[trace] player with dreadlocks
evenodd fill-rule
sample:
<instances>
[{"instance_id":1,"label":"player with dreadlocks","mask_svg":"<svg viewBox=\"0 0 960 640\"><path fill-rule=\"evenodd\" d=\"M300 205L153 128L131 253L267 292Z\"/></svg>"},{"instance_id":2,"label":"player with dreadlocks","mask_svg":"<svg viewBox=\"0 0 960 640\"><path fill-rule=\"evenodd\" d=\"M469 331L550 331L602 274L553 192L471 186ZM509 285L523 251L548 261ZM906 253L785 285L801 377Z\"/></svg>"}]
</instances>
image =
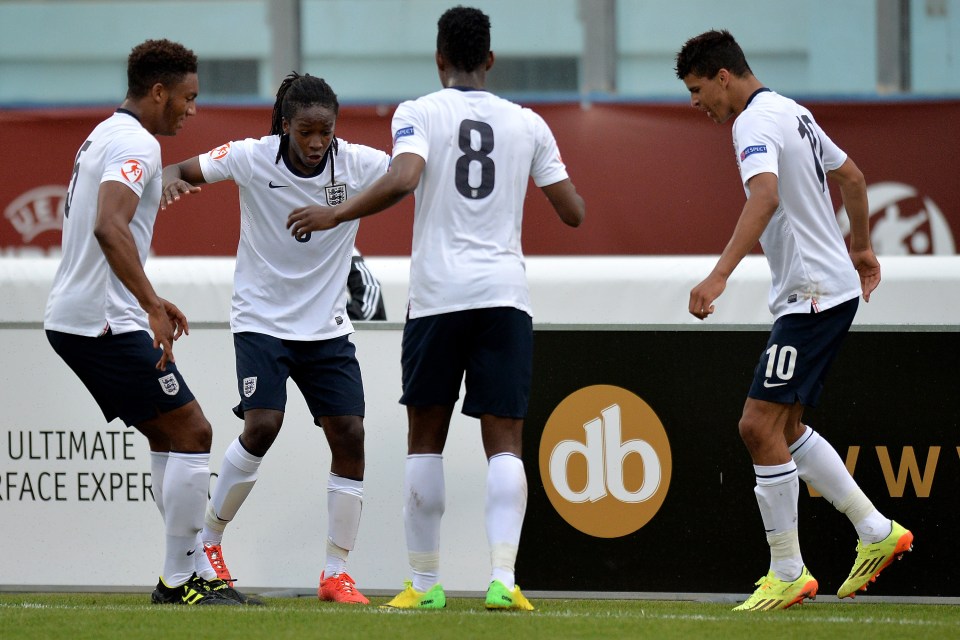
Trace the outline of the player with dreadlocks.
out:
<instances>
[{"instance_id":1,"label":"player with dreadlocks","mask_svg":"<svg viewBox=\"0 0 960 640\"><path fill-rule=\"evenodd\" d=\"M466 390L460 411L479 420L483 452L487 460L485 519L491 564L485 603L486 609L528 611L534 608L516 584L515 567L527 496L527 483L522 454L522 432L529 402L533 356L532 311L520 233L528 183L538 186L564 224L577 228L585 217L585 204L569 177L552 132L542 116L485 90L487 72L494 66L490 18L477 8L458 6L445 11L438 21L435 59L442 89L399 105L392 118L393 160L390 172L359 196L331 209L311 206L292 211L287 222L294 237L356 223L356 219L379 212L414 192L415 203L407 321L404 326L401 353L403 396L408 418L408 447L404 473L404 522L411 579L387 607L422 609L445 607L446 597L440 581L440 529L446 502L443 453L462 383Z\"/></svg>"},{"instance_id":2,"label":"player with dreadlocks","mask_svg":"<svg viewBox=\"0 0 960 640\"><path fill-rule=\"evenodd\" d=\"M321 600L368 604L346 571L346 559L356 540L362 506L364 467L364 397L360 368L348 335L354 331L347 313L344 292L358 226L356 222L327 231L293 237L284 228L289 210L308 205L334 206L366 188L387 171L390 157L382 151L336 139L335 127L339 109L338 98L324 79L292 72L279 87L268 137L233 141L164 169L162 207L170 206L184 194L200 192L200 184L232 179L239 186L241 231L237 255L231 318L240 402L233 412L244 420L243 433L227 447L200 536L211 566L221 580L233 581L220 549L225 527L233 519L257 480L259 466L281 429L286 401L286 381L291 377L301 390L317 425L324 430L332 458L327 484L328 525L325 565L321 573L318 595Z\"/></svg>"}]
</instances>

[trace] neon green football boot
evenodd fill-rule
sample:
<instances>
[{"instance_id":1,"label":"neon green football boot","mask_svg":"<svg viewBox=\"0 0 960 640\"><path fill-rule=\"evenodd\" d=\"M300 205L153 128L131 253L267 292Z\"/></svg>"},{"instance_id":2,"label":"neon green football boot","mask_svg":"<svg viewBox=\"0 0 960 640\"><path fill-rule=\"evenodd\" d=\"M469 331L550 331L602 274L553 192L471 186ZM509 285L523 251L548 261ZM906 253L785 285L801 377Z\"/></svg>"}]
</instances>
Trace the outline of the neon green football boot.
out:
<instances>
[{"instance_id":1,"label":"neon green football boot","mask_svg":"<svg viewBox=\"0 0 960 640\"><path fill-rule=\"evenodd\" d=\"M522 593L519 586L515 585L513 590L508 590L504 584L498 580L493 580L490 584L486 594L485 605L486 609L493 610L510 610L533 611L534 607Z\"/></svg>"},{"instance_id":2,"label":"neon green football boot","mask_svg":"<svg viewBox=\"0 0 960 640\"><path fill-rule=\"evenodd\" d=\"M838 598L854 597L858 591L866 591L868 584L875 581L880 572L892 563L894 559L899 559L907 552L912 551L914 535L895 521L891 521L892 526L890 534L882 541L868 545L863 545L859 540L857 546L857 558L846 580L841 586L837 594Z\"/></svg>"},{"instance_id":3,"label":"neon green football boot","mask_svg":"<svg viewBox=\"0 0 960 640\"><path fill-rule=\"evenodd\" d=\"M815 599L818 587L818 582L804 566L799 577L792 581L783 581L777 578L772 570L767 575L756 582L758 588L746 601L732 610L736 611L767 611L785 609L796 604L801 604L805 598Z\"/></svg>"},{"instance_id":4,"label":"neon green football boot","mask_svg":"<svg viewBox=\"0 0 960 640\"><path fill-rule=\"evenodd\" d=\"M439 583L430 588L427 592L423 593L414 590L412 586L412 581L408 580L404 582L405 588L396 596L383 607L406 609L441 609L446 607L446 600L445 593L442 587Z\"/></svg>"}]
</instances>

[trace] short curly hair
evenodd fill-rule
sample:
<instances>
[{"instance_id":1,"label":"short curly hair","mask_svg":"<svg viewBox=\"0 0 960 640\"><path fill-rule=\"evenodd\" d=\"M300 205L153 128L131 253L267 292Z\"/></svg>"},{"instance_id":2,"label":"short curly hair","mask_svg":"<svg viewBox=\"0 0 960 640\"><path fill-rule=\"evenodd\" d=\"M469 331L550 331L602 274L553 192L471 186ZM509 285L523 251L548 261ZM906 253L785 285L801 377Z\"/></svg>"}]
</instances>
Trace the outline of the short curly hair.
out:
<instances>
[{"instance_id":1,"label":"short curly hair","mask_svg":"<svg viewBox=\"0 0 960 640\"><path fill-rule=\"evenodd\" d=\"M488 16L478 9L460 6L456 6L446 11L438 21L437 49L446 61L460 71L474 71L486 62L490 49L490 21Z\"/></svg>"},{"instance_id":2,"label":"short curly hair","mask_svg":"<svg viewBox=\"0 0 960 640\"><path fill-rule=\"evenodd\" d=\"M676 75L681 80L691 73L698 77L713 78L722 69L726 69L733 74L741 77L752 72L741 48L729 31L711 30L689 39L683 46L676 57Z\"/></svg>"},{"instance_id":3,"label":"short curly hair","mask_svg":"<svg viewBox=\"0 0 960 640\"><path fill-rule=\"evenodd\" d=\"M128 57L127 72L128 84L127 97L135 99L145 96L153 85L159 82L165 86L170 87L183 80L186 75L197 72L198 60L193 51L178 43L166 39L146 40L132 49Z\"/></svg>"}]
</instances>

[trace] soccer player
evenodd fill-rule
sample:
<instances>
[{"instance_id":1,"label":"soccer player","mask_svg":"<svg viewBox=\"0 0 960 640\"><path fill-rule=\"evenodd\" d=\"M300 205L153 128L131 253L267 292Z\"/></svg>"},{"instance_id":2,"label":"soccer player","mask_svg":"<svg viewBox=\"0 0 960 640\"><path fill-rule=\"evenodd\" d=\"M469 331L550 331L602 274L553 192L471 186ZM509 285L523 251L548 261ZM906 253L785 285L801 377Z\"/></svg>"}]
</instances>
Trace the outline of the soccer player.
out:
<instances>
[{"instance_id":1,"label":"soccer player","mask_svg":"<svg viewBox=\"0 0 960 640\"><path fill-rule=\"evenodd\" d=\"M676 57L676 73L690 92L691 104L722 124L734 116L733 135L736 157L747 198L734 232L711 273L689 293L689 313L702 320L708 317L734 269L759 240L773 275L768 305L775 320L767 345L758 363L739 424L739 433L751 456L756 476L755 492L771 552L770 572L756 583L759 588L735 610L755 611L783 609L815 596L819 585L803 563L798 536L799 479L803 479L850 519L859 537L856 562L837 594L841 599L865 589L890 562L912 548L913 534L880 513L860 489L829 442L802 422L803 407L817 405L827 372L855 316L861 293L866 303L880 281L880 267L871 245L865 179L856 165L819 127L809 110L765 87L753 74L739 45L728 31L709 31L687 41ZM851 222L849 253L835 218L826 178L836 181Z\"/></svg>"},{"instance_id":2,"label":"soccer player","mask_svg":"<svg viewBox=\"0 0 960 640\"><path fill-rule=\"evenodd\" d=\"M488 461L485 514L492 564L486 597L487 609L533 610L515 582L514 567L526 505L527 485L521 454L521 432L528 405L532 363L532 318L520 238L523 203L529 177L541 188L563 222L576 228L584 219L585 207L562 163L553 134L539 115L483 90L486 74L494 63L488 16L475 8L455 7L442 14L438 23L436 62L443 89L398 106L392 121L394 144L391 170L366 191L332 209L314 206L293 210L287 223L296 238L382 211L414 191L415 205L408 313L402 340L402 403L407 406L409 432L404 484L404 523L412 581L388 605L400 608L442 608L447 600L439 579L439 534L445 499L442 453L464 373L467 387L462 412L479 419L484 452Z\"/></svg>"},{"instance_id":3,"label":"soccer player","mask_svg":"<svg viewBox=\"0 0 960 640\"><path fill-rule=\"evenodd\" d=\"M198 86L196 56L188 48L167 40L148 40L131 49L127 64L128 90L122 105L91 132L77 153L64 209L62 256L46 307L44 325L51 346L87 387L108 421L118 417L141 432L149 441L154 498L165 524L165 556L162 573L152 596L153 603L194 605L237 604L214 590L217 586L196 576L194 558L207 493L212 429L174 362L173 342L189 330L187 319L174 304L159 297L144 272L161 194L161 155L157 135L175 135L188 117L195 115Z\"/></svg>"},{"instance_id":4,"label":"soccer player","mask_svg":"<svg viewBox=\"0 0 960 640\"><path fill-rule=\"evenodd\" d=\"M332 461L327 483L328 523L325 564L317 593L321 600L363 604L369 603L346 570L347 557L357 538L363 496L365 403L360 368L349 335L354 331L347 313L344 293L359 221L322 233L304 233L293 239L285 230L286 217L290 210L310 204L328 206L343 202L383 176L389 165L389 156L382 151L338 139L334 134L339 107L336 94L322 78L292 73L279 86L268 137L235 141L164 169L164 205L171 205L183 194L200 191L199 184L232 179L240 189L241 234L237 255L231 319L240 403L233 411L245 421L242 434L228 446L208 508L201 537L206 554L220 579L233 581L223 558L221 544L226 525L233 519L257 480L260 464L278 435L284 419L287 378L293 378L303 394L317 426L322 427L331 451Z\"/></svg>"}]
</instances>

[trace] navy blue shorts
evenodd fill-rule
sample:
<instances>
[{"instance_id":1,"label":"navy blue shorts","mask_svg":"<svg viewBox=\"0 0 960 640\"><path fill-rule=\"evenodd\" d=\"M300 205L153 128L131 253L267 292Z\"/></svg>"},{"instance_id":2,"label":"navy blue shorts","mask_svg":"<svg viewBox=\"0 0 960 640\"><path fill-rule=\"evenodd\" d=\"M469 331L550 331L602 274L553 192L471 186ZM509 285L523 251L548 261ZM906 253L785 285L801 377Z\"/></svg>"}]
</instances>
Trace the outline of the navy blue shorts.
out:
<instances>
[{"instance_id":1,"label":"navy blue shorts","mask_svg":"<svg viewBox=\"0 0 960 640\"><path fill-rule=\"evenodd\" d=\"M319 418L327 416L365 416L365 402L360 368L355 353L355 346L346 335L328 340L300 341L281 339L261 333L243 332L234 334L238 388L240 395L240 403L233 412L242 419L244 410L265 409L284 411L287 398L287 379L292 378L304 396L311 414L319 425Z\"/></svg>"},{"instance_id":2,"label":"navy blue shorts","mask_svg":"<svg viewBox=\"0 0 960 640\"><path fill-rule=\"evenodd\" d=\"M840 348L843 339L849 330L859 305L859 298L855 298L820 313L798 313L781 316L774 324L767 345L755 370L754 377L748 396L755 399L784 404L793 404L798 401L805 406L814 407L818 404L825 377Z\"/></svg>"},{"instance_id":3,"label":"navy blue shorts","mask_svg":"<svg viewBox=\"0 0 960 640\"><path fill-rule=\"evenodd\" d=\"M533 335L531 316L510 306L459 311L407 320L404 327L401 358L403 392L400 403L412 406L451 405L457 401L462 381L466 373L466 391L462 412L473 417L488 414L500 417L523 419L528 409L532 372Z\"/></svg>"},{"instance_id":4,"label":"navy blue shorts","mask_svg":"<svg viewBox=\"0 0 960 640\"><path fill-rule=\"evenodd\" d=\"M89 337L47 330L48 341L56 352L77 375L92 395L108 422L118 417L128 426L136 426L187 404L195 399L174 363L168 361L165 372L155 369L163 350L153 347L153 339L146 330L117 334L107 333L99 337Z\"/></svg>"}]
</instances>

